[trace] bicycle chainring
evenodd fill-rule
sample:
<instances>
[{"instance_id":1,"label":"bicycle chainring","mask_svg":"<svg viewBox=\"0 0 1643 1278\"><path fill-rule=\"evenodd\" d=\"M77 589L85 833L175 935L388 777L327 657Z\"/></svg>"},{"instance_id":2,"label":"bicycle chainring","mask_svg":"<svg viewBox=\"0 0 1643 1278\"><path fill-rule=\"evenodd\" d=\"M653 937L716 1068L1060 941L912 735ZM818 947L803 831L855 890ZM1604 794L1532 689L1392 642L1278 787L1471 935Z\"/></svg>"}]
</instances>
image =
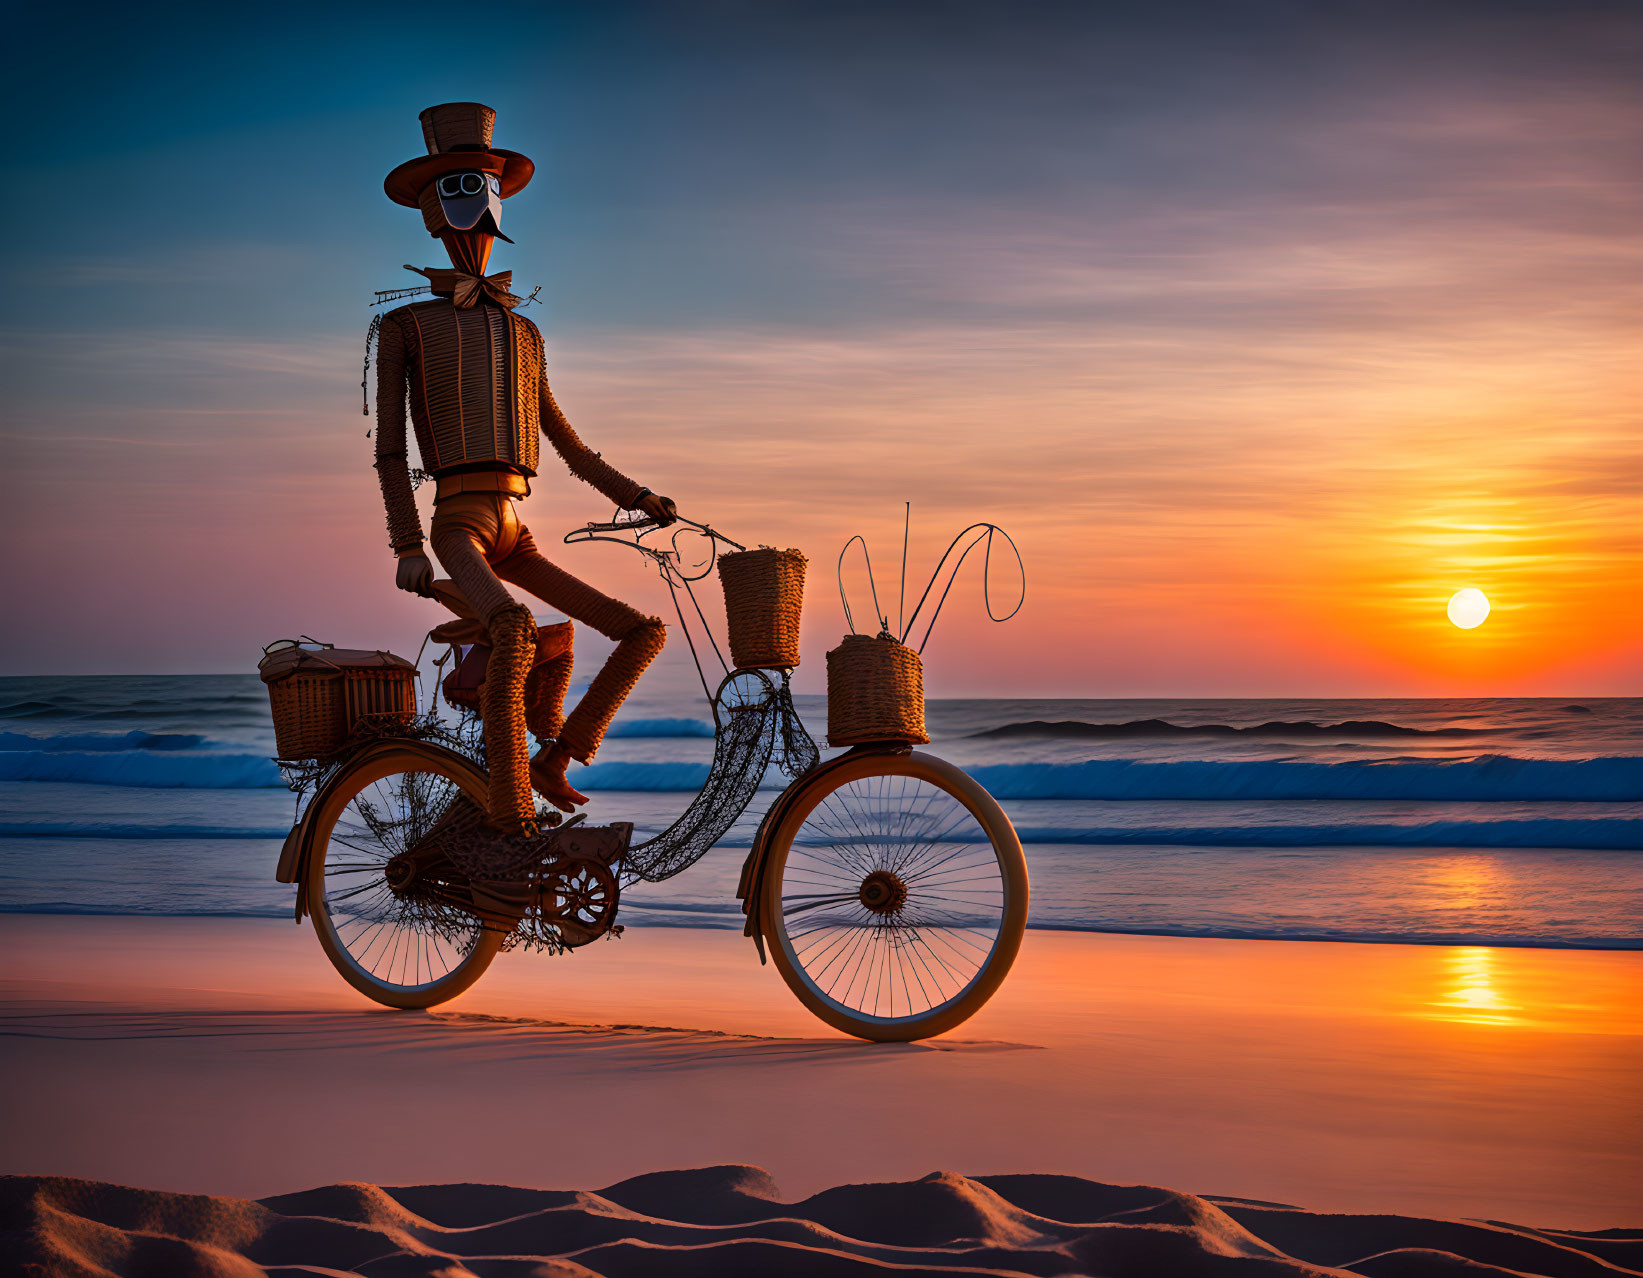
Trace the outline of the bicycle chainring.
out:
<instances>
[{"instance_id":1,"label":"bicycle chainring","mask_svg":"<svg viewBox=\"0 0 1643 1278\"><path fill-rule=\"evenodd\" d=\"M543 867L536 879L536 918L542 925L553 929L564 948L575 948L589 943L610 931L616 917L619 901L619 887L616 875L603 860L594 855L572 854Z\"/></svg>"}]
</instances>

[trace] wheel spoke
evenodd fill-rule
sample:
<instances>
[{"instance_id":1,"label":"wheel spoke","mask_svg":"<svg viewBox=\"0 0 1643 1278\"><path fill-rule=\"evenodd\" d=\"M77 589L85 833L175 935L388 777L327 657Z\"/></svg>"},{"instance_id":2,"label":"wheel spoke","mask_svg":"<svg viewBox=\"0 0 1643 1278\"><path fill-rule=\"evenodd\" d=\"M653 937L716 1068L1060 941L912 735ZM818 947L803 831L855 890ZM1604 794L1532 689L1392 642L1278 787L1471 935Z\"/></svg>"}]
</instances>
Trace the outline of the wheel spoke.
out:
<instances>
[{"instance_id":1,"label":"wheel spoke","mask_svg":"<svg viewBox=\"0 0 1643 1278\"><path fill-rule=\"evenodd\" d=\"M1008 897L1002 858L986 829L956 793L927 776L896 770L841 782L813 802L783 850L777 939L798 978L828 1005L863 1021L899 1021L933 1016L960 1000L987 969L1006 924Z\"/></svg>"},{"instance_id":2,"label":"wheel spoke","mask_svg":"<svg viewBox=\"0 0 1643 1278\"><path fill-rule=\"evenodd\" d=\"M434 825L463 790L449 775L429 767L409 767L380 776L339 801L335 819L316 842L314 855L322 857L321 874L313 889L321 899L309 902L317 925L330 932L335 960L387 994L424 989L450 978L472 955L482 935L480 920L452 905L453 894L443 868L431 871L433 887L420 892L391 889L386 874L391 861L406 854Z\"/></svg>"}]
</instances>

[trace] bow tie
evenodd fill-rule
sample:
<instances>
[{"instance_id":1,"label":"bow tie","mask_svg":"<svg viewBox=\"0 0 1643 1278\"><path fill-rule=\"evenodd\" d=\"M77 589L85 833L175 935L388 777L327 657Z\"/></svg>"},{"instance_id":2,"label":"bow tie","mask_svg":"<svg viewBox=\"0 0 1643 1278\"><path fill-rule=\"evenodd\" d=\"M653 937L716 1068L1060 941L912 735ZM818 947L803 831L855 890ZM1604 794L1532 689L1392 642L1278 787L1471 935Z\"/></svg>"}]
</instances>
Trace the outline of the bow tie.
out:
<instances>
[{"instance_id":1,"label":"bow tie","mask_svg":"<svg viewBox=\"0 0 1643 1278\"><path fill-rule=\"evenodd\" d=\"M522 299L511 292L512 271L507 271L483 277L462 272L452 268L418 268L407 265L406 269L422 275L428 279L433 293L440 296L449 295L457 308L470 308L476 304L482 295L509 309L519 305Z\"/></svg>"}]
</instances>

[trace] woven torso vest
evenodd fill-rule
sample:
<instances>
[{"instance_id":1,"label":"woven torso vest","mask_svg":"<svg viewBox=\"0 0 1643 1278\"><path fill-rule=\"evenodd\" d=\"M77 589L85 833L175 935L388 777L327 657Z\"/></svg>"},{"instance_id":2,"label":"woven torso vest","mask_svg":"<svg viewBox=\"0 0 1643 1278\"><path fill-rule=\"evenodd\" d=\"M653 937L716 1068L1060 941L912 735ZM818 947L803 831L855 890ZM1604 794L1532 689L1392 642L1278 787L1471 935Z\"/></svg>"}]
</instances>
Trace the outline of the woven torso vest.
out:
<instances>
[{"instance_id":1,"label":"woven torso vest","mask_svg":"<svg viewBox=\"0 0 1643 1278\"><path fill-rule=\"evenodd\" d=\"M466 309L444 298L400 307L383 318L395 320L405 334L410 414L424 468L435 476L491 463L528 476L535 475L539 457L542 338L534 323L486 300Z\"/></svg>"}]
</instances>

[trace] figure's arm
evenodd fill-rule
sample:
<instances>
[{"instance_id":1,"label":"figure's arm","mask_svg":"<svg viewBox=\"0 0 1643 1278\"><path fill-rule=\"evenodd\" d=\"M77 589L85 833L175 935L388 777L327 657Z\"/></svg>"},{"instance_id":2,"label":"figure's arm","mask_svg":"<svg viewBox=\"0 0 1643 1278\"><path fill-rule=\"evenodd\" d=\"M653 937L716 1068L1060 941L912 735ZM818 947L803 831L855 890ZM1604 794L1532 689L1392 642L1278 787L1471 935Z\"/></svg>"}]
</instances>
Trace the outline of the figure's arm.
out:
<instances>
[{"instance_id":1,"label":"figure's arm","mask_svg":"<svg viewBox=\"0 0 1643 1278\"><path fill-rule=\"evenodd\" d=\"M377 409L375 440L375 463L385 507L390 544L399 561L395 584L413 593L426 594L433 572L423 550L424 536L409 475L406 426L406 354L403 330L392 316L383 317L378 346Z\"/></svg>"},{"instance_id":2,"label":"figure's arm","mask_svg":"<svg viewBox=\"0 0 1643 1278\"><path fill-rule=\"evenodd\" d=\"M540 380L540 418L543 432L573 474L589 484L614 503L625 509L638 509L641 498L649 491L607 463L581 440L556 403L545 376Z\"/></svg>"}]
</instances>

